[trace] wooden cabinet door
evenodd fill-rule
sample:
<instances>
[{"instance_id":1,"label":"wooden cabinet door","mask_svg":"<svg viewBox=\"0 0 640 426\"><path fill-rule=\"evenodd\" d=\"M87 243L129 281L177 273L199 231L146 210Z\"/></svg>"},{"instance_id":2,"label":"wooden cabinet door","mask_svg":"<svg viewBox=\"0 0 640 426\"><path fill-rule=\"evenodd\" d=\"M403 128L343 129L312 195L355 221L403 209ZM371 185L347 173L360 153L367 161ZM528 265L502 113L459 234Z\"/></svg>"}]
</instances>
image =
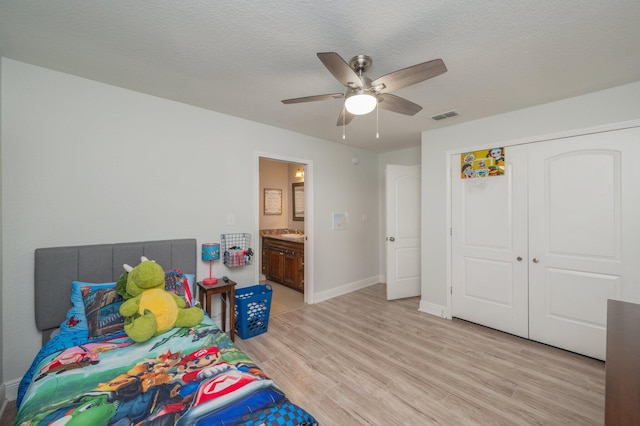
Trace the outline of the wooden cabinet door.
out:
<instances>
[{"instance_id":1,"label":"wooden cabinet door","mask_svg":"<svg viewBox=\"0 0 640 426\"><path fill-rule=\"evenodd\" d=\"M269 275L268 270L268 250L264 247L261 252L261 268L263 276L264 274L267 279Z\"/></svg>"},{"instance_id":2,"label":"wooden cabinet door","mask_svg":"<svg viewBox=\"0 0 640 426\"><path fill-rule=\"evenodd\" d=\"M286 285L295 289L299 289L300 281L298 277L298 255L296 251L290 250L285 250L283 257L284 266L283 277L283 283Z\"/></svg>"},{"instance_id":3,"label":"wooden cabinet door","mask_svg":"<svg viewBox=\"0 0 640 426\"><path fill-rule=\"evenodd\" d=\"M297 258L298 278L298 288L300 292L304 293L305 284L304 261L304 251L302 252L298 252Z\"/></svg>"},{"instance_id":4,"label":"wooden cabinet door","mask_svg":"<svg viewBox=\"0 0 640 426\"><path fill-rule=\"evenodd\" d=\"M284 268L284 255L283 251L276 248L268 248L267 251L268 264L267 268L268 272L268 279L270 279L279 282L283 282Z\"/></svg>"},{"instance_id":5,"label":"wooden cabinet door","mask_svg":"<svg viewBox=\"0 0 640 426\"><path fill-rule=\"evenodd\" d=\"M298 291L304 292L304 248L303 244L269 238L264 238L262 250L263 258L262 270L268 280L279 283Z\"/></svg>"}]
</instances>

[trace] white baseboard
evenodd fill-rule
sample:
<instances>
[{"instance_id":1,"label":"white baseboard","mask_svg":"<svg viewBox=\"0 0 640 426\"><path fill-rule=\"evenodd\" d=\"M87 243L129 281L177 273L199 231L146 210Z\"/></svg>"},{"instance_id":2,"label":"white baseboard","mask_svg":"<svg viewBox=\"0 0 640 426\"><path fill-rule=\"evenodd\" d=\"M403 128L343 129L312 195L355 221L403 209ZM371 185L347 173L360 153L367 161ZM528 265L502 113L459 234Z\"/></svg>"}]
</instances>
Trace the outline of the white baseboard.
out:
<instances>
[{"instance_id":1,"label":"white baseboard","mask_svg":"<svg viewBox=\"0 0 640 426\"><path fill-rule=\"evenodd\" d=\"M6 392L6 387L4 383L0 383L0 419L3 415L7 405Z\"/></svg>"},{"instance_id":2,"label":"white baseboard","mask_svg":"<svg viewBox=\"0 0 640 426\"><path fill-rule=\"evenodd\" d=\"M443 318L451 319L450 315L446 306L439 305L421 300L418 310L422 312L437 316Z\"/></svg>"},{"instance_id":3,"label":"white baseboard","mask_svg":"<svg viewBox=\"0 0 640 426\"><path fill-rule=\"evenodd\" d=\"M346 284L339 287L324 291L313 294L313 303L317 303L358 290L381 282L381 276L374 276L369 278Z\"/></svg>"},{"instance_id":4,"label":"white baseboard","mask_svg":"<svg viewBox=\"0 0 640 426\"><path fill-rule=\"evenodd\" d=\"M3 386L5 390L5 396L8 401L13 401L17 399L18 390L21 379L19 378L5 383L0 386ZM1 390L0 393L2 392Z\"/></svg>"}]
</instances>

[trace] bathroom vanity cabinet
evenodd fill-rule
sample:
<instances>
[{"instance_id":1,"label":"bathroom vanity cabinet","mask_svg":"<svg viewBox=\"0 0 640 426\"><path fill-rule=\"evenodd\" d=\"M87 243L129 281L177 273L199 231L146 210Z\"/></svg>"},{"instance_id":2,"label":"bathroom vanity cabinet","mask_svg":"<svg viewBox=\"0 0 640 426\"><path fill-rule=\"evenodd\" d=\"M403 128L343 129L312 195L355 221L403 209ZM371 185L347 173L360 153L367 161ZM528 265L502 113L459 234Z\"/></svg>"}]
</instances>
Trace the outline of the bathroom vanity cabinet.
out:
<instances>
[{"instance_id":1,"label":"bathroom vanity cabinet","mask_svg":"<svg viewBox=\"0 0 640 426\"><path fill-rule=\"evenodd\" d=\"M304 294L304 243L291 241L274 236L263 237L262 244L262 273L266 276L267 280L279 283L298 291Z\"/></svg>"}]
</instances>

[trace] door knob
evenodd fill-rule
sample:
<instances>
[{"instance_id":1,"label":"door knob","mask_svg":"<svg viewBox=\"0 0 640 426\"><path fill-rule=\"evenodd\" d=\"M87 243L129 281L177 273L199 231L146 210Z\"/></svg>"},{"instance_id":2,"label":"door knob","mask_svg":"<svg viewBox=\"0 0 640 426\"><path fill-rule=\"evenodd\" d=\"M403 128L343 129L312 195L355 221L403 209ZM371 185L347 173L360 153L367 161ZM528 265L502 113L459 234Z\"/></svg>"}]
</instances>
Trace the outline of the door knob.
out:
<instances>
[{"instance_id":1,"label":"door knob","mask_svg":"<svg viewBox=\"0 0 640 426\"><path fill-rule=\"evenodd\" d=\"M395 238L393 237L389 237L389 241L393 242L394 240L395 242Z\"/></svg>"},{"instance_id":2,"label":"door knob","mask_svg":"<svg viewBox=\"0 0 640 426\"><path fill-rule=\"evenodd\" d=\"M537 264L538 262L539 264L539 259L537 258L533 258L533 262Z\"/></svg>"},{"instance_id":3,"label":"door knob","mask_svg":"<svg viewBox=\"0 0 640 426\"><path fill-rule=\"evenodd\" d=\"M519 256L515 259L519 262L521 262L523 260L522 257Z\"/></svg>"}]
</instances>

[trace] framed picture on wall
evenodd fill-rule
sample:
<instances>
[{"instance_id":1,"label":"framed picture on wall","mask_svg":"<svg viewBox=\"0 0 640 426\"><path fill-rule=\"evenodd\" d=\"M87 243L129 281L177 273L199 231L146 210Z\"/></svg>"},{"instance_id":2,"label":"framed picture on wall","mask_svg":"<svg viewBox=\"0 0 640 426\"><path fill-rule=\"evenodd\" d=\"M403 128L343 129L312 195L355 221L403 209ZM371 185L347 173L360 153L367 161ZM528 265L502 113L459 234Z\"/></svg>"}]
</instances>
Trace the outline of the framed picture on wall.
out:
<instances>
[{"instance_id":1,"label":"framed picture on wall","mask_svg":"<svg viewBox=\"0 0 640 426\"><path fill-rule=\"evenodd\" d=\"M282 215L282 189L264 188L264 215Z\"/></svg>"},{"instance_id":2,"label":"framed picture on wall","mask_svg":"<svg viewBox=\"0 0 640 426\"><path fill-rule=\"evenodd\" d=\"M293 203L293 221L304 221L305 210L304 201L304 182L298 183L292 183Z\"/></svg>"}]
</instances>

